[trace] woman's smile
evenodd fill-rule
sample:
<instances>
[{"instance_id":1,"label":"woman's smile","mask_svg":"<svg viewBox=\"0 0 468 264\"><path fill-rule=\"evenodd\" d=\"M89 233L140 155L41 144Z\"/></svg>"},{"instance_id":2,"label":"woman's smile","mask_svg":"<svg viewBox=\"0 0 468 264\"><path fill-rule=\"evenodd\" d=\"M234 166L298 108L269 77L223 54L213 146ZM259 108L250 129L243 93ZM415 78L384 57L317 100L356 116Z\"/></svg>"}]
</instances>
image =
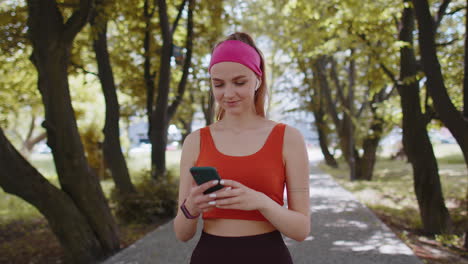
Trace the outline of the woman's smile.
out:
<instances>
[{"instance_id":1,"label":"woman's smile","mask_svg":"<svg viewBox=\"0 0 468 264\"><path fill-rule=\"evenodd\" d=\"M229 107L234 107L238 105L240 101L241 100L236 100L232 101L225 101L225 104Z\"/></svg>"}]
</instances>

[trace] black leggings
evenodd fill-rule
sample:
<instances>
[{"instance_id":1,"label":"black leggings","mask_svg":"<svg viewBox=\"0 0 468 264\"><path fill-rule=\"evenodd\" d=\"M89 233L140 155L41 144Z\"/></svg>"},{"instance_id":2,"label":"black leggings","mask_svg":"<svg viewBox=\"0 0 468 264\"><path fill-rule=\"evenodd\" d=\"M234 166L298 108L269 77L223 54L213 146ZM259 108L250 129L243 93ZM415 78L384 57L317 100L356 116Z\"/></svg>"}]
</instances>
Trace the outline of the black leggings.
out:
<instances>
[{"instance_id":1,"label":"black leggings","mask_svg":"<svg viewBox=\"0 0 468 264\"><path fill-rule=\"evenodd\" d=\"M229 264L234 263L239 264L257 264L261 263L276 264L291 264L293 263L288 249L285 244L279 231L272 232L258 235L237 237L227 237L217 236L202 232L200 239L192 254L191 260L190 264L205 264L218 263Z\"/></svg>"}]
</instances>

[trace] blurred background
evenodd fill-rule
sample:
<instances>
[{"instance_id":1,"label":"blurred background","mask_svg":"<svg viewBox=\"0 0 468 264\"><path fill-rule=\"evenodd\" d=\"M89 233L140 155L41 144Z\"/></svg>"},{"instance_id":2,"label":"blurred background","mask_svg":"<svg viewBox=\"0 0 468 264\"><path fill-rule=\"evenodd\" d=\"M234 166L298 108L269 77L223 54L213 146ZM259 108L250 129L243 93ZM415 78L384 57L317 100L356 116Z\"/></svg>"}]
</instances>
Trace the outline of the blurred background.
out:
<instances>
[{"instance_id":1,"label":"blurred background","mask_svg":"<svg viewBox=\"0 0 468 264\"><path fill-rule=\"evenodd\" d=\"M468 152L467 9L467 2L458 0L418 1L296 0L250 1L228 0L211 1L189 0L100 0L26 1L1 0L0 8L0 263L88 263L108 257L174 217L177 209L178 168L182 144L187 134L214 122L214 104L207 69L211 51L215 44L234 32L247 32L254 38L265 59L268 89L267 113L269 119L297 127L305 137L311 163L332 176L368 206L427 263L467 263Z\"/></svg>"}]
</instances>

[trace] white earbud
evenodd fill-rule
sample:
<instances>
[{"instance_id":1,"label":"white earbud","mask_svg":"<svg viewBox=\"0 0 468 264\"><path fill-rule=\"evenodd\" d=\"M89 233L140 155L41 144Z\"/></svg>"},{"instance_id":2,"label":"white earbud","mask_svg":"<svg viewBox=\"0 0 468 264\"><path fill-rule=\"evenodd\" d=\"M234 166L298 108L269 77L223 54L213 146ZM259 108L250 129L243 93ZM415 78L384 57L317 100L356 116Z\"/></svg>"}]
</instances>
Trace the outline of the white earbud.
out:
<instances>
[{"instance_id":1,"label":"white earbud","mask_svg":"<svg viewBox=\"0 0 468 264\"><path fill-rule=\"evenodd\" d=\"M261 83L260 82L257 78L256 80L256 84L255 91L257 91Z\"/></svg>"}]
</instances>

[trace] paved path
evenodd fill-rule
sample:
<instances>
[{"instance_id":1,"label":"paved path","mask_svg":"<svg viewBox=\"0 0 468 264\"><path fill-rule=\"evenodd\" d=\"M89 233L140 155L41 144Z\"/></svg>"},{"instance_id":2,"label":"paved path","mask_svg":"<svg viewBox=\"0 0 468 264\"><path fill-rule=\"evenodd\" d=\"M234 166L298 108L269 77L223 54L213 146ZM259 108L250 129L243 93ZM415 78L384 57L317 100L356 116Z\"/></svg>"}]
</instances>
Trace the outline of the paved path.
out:
<instances>
[{"instance_id":1,"label":"paved path","mask_svg":"<svg viewBox=\"0 0 468 264\"><path fill-rule=\"evenodd\" d=\"M364 264L423 264L405 244L366 207L357 201L353 195L341 187L329 176L319 171L312 161L312 169L310 177L312 218L312 233L305 241L300 243L285 237L285 241L292 255L295 264L309 263L326 264L345 264L349 263ZM187 243L177 241L173 231L173 221L161 226L131 246L104 262L104 264L145 264L149 263L166 264L188 263L193 249L199 237L201 228L199 228L195 237Z\"/></svg>"}]
</instances>

